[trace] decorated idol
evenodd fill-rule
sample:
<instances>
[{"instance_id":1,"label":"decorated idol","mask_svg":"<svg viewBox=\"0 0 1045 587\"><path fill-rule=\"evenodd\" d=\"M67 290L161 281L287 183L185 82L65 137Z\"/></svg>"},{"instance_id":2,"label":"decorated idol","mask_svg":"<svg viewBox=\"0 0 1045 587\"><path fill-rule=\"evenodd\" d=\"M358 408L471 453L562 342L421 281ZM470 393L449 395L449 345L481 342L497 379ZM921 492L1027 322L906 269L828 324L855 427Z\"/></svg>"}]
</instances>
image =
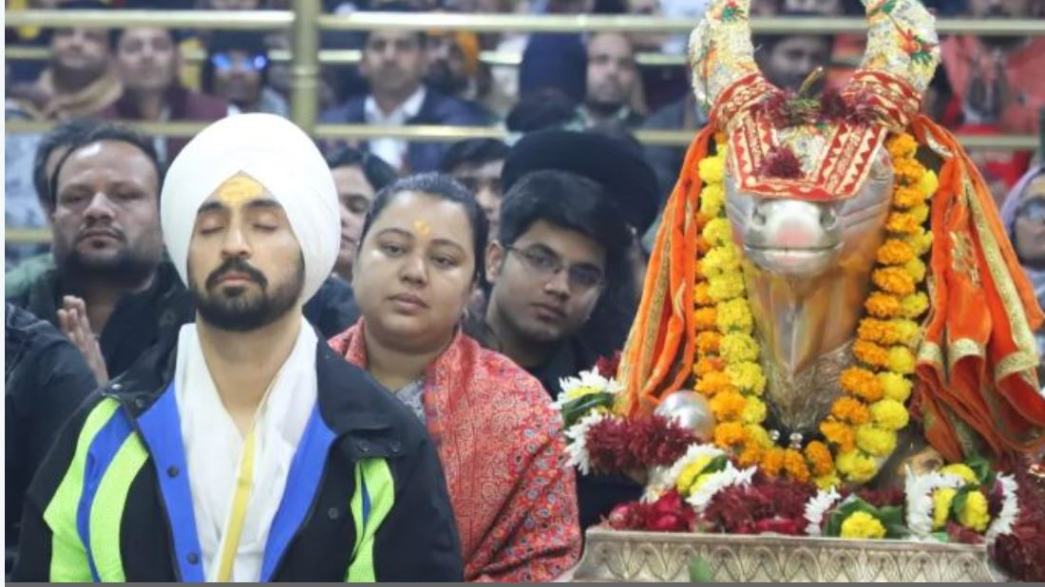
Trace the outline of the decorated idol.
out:
<instances>
[{"instance_id":1,"label":"decorated idol","mask_svg":"<svg viewBox=\"0 0 1045 587\"><path fill-rule=\"evenodd\" d=\"M1032 333L1044 318L1012 249L984 181L955 137L919 113L921 98L939 62L939 48L931 14L916 0L864 0L869 27L867 53L845 87L810 96L807 84L795 95L774 87L755 66L747 0L713 1L690 43L694 90L711 120L690 146L655 242L639 312L616 373L587 373L568 384L559 402L567 420L570 458L583 471L643 471L647 487L644 501L619 507L607 524L619 529L932 540L987 545L1010 538L1020 516L1018 475L1026 473L1024 457L1045 447L1045 402L1036 373L1039 362Z\"/></svg>"}]
</instances>

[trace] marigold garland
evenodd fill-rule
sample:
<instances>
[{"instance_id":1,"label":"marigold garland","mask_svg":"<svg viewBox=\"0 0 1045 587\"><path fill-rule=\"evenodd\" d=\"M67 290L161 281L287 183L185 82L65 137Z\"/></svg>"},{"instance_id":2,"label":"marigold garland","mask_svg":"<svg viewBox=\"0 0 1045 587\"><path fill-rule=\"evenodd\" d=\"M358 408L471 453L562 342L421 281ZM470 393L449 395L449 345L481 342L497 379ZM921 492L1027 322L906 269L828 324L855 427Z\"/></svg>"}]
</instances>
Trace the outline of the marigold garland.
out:
<instances>
[{"instance_id":1,"label":"marigold garland","mask_svg":"<svg viewBox=\"0 0 1045 587\"><path fill-rule=\"evenodd\" d=\"M725 213L725 171L724 136L716 136L717 152L699 163L699 174L703 183L698 218L697 276L694 288L694 320L697 332L695 363L692 368L696 391L708 397L716 419L713 443L731 452L742 466L757 464L769 477L783 476L803 483L811 481L825 489L844 481L861 483L870 480L897 445L897 434L911 419L905 405L911 393L916 347L921 338L919 320L929 308L929 299L922 289L928 271L922 258L930 252L933 234L924 226L930 213L928 202L939 187L938 178L915 158L919 143L907 133L892 136L885 145L893 160L894 182L891 211L886 221L887 238L876 253L877 266L870 277L873 285L864 305L867 315L859 324L852 350L857 363L843 371L838 381L845 394L836 400L820 428L824 441L814 440L801 447L779 447L763 426L768 408L760 398L767 381L760 364L760 346L753 335L754 325L741 270L742 256L732 240L731 228Z\"/></svg>"}]
</instances>

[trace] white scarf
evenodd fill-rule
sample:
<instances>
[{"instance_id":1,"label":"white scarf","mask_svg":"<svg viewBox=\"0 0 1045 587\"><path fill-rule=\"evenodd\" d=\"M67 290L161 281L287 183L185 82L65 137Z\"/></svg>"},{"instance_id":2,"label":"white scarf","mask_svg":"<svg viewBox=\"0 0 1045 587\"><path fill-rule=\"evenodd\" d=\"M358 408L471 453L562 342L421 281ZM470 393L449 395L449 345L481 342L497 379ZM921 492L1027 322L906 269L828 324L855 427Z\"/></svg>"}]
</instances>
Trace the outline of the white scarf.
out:
<instances>
[{"instance_id":1,"label":"white scarf","mask_svg":"<svg viewBox=\"0 0 1045 587\"><path fill-rule=\"evenodd\" d=\"M202 553L203 568L208 582L217 580L220 554L224 547L238 472L241 464L244 440L221 400L204 358L195 325L187 324L180 330L175 379L175 390L186 454L195 520ZM253 484L248 503L246 516L231 575L231 581L259 582L264 552L271 524L282 499L291 463L317 399L316 352L318 340L311 326L302 318L301 330L292 351L274 379L255 417L255 447Z\"/></svg>"}]
</instances>

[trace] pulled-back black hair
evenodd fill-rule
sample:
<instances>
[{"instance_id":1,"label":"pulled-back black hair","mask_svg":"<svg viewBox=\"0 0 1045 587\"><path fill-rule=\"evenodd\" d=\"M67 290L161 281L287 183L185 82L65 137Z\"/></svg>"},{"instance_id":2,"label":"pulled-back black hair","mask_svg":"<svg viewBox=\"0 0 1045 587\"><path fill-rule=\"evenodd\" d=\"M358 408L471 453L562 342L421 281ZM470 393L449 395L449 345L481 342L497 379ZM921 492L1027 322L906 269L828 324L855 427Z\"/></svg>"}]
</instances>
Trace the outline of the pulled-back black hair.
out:
<instances>
[{"instance_id":1,"label":"pulled-back black hair","mask_svg":"<svg viewBox=\"0 0 1045 587\"><path fill-rule=\"evenodd\" d=\"M485 285L485 266L484 259L489 227L486 217L474 196L463 186L448 176L437 173L425 173L400 179L380 191L376 197L365 220L359 242L363 244L372 225L391 201L398 195L404 192L414 192L421 193L461 205L464 209L472 230L475 263L474 278L477 284Z\"/></svg>"},{"instance_id":2,"label":"pulled-back black hair","mask_svg":"<svg viewBox=\"0 0 1045 587\"><path fill-rule=\"evenodd\" d=\"M153 165L157 174L158 191L163 182L164 170L152 140L127 126L105 121L82 119L63 123L46 135L39 146L34 159L34 184L43 208L49 213L53 212L56 205L57 181L61 171L69 157L76 151L86 146L103 141L122 142L133 146L146 155ZM46 168L47 160L54 151L60 148L65 150L49 177Z\"/></svg>"},{"instance_id":3,"label":"pulled-back black hair","mask_svg":"<svg viewBox=\"0 0 1045 587\"><path fill-rule=\"evenodd\" d=\"M379 191L395 182L397 178L396 172L389 164L379 157L370 153L352 147L344 146L325 157L328 165L331 170L341 167L358 167L363 171L364 175L375 191Z\"/></svg>"},{"instance_id":4,"label":"pulled-back black hair","mask_svg":"<svg viewBox=\"0 0 1045 587\"><path fill-rule=\"evenodd\" d=\"M488 163L507 159L510 149L503 141L492 139L470 139L459 141L450 146L442 158L439 168L442 173L451 173L462 165L482 166Z\"/></svg>"}]
</instances>

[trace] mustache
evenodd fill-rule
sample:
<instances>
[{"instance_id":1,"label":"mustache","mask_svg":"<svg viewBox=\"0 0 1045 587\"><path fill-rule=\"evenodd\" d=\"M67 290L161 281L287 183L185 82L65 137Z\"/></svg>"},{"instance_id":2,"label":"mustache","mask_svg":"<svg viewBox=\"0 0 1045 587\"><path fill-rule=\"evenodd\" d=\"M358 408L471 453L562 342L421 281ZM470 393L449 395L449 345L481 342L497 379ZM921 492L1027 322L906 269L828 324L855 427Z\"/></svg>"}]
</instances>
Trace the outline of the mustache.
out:
<instances>
[{"instance_id":1,"label":"mustache","mask_svg":"<svg viewBox=\"0 0 1045 587\"><path fill-rule=\"evenodd\" d=\"M267 287L268 283L267 278L258 270L240 258L231 258L225 262L208 276L205 285L207 289L212 289L217 286L219 281L229 273L241 273L246 275L252 280L258 283L263 289Z\"/></svg>"}]
</instances>

